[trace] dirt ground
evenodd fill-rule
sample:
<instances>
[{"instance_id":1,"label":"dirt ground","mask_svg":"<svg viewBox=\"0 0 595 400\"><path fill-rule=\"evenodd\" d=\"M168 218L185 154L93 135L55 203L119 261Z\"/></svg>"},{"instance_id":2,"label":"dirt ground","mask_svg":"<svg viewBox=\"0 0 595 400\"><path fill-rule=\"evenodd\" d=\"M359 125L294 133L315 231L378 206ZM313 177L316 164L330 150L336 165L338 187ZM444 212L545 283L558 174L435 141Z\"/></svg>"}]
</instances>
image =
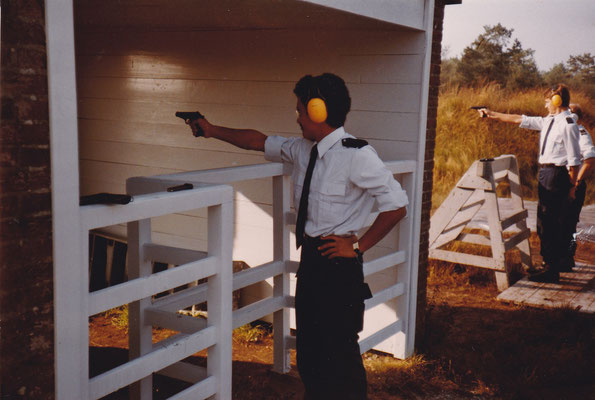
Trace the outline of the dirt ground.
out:
<instances>
[{"instance_id":1,"label":"dirt ground","mask_svg":"<svg viewBox=\"0 0 595 400\"><path fill-rule=\"evenodd\" d=\"M458 399L589 399L595 392L595 373L593 369L595 331L592 316L577 313L571 310L543 310L529 309L498 302L496 286L489 272L456 265L431 267L428 288L428 303L426 311L426 328L416 356L408 360L397 360L384 354L373 352L364 353L364 361L368 375L370 400L422 399L444 400ZM292 351L292 371L285 375L272 372L272 337L267 333L254 342L244 334L234 334L233 355L233 398L245 400L260 399L302 399L303 389L295 367L295 353ZM97 315L90 321L90 368L92 377L127 360L127 335L125 326L117 326L111 315ZM175 380L154 375L154 399L164 399L185 388L186 384ZM595 265L595 244L585 242L579 245L577 258ZM205 353L199 353L186 360L201 365L205 365ZM106 397L105 399L127 399L127 388ZM154 330L154 340L161 340L172 333L165 330Z\"/></svg>"}]
</instances>

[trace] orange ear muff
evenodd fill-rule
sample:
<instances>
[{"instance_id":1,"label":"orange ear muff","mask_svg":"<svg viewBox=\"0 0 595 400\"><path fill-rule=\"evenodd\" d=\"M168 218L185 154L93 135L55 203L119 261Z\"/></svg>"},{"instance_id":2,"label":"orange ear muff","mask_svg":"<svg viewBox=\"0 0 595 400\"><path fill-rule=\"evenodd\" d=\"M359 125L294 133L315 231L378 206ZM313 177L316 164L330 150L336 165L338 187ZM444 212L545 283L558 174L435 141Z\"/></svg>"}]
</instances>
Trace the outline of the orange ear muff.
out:
<instances>
[{"instance_id":1,"label":"orange ear muff","mask_svg":"<svg viewBox=\"0 0 595 400\"><path fill-rule=\"evenodd\" d=\"M551 97L551 104L556 107L560 107L562 104L562 99L560 95L556 94Z\"/></svg>"},{"instance_id":2,"label":"orange ear muff","mask_svg":"<svg viewBox=\"0 0 595 400\"><path fill-rule=\"evenodd\" d=\"M321 98L313 98L308 101L307 108L307 112L310 119L311 120L316 123L321 123L326 121L328 115L325 103Z\"/></svg>"}]
</instances>

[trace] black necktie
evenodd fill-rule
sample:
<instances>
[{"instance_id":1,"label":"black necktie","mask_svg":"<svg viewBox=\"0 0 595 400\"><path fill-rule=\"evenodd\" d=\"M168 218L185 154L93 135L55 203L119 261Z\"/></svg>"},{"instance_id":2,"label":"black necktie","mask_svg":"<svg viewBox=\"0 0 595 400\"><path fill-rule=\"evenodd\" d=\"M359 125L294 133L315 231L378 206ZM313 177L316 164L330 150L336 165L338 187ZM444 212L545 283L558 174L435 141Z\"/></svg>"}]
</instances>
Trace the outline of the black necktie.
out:
<instances>
[{"instance_id":1,"label":"black necktie","mask_svg":"<svg viewBox=\"0 0 595 400\"><path fill-rule=\"evenodd\" d=\"M554 118L552 118L552 119L546 133L543 144L542 143L541 155L545 154L544 153L545 148L549 134L554 122Z\"/></svg>"},{"instance_id":2,"label":"black necktie","mask_svg":"<svg viewBox=\"0 0 595 400\"><path fill-rule=\"evenodd\" d=\"M303 184L298 213L296 224L296 244L298 249L300 248L303 242L305 225L307 217L308 205L309 192L312 175L318 155L317 144L315 144L312 148L310 155L309 163L307 169Z\"/></svg>"}]
</instances>

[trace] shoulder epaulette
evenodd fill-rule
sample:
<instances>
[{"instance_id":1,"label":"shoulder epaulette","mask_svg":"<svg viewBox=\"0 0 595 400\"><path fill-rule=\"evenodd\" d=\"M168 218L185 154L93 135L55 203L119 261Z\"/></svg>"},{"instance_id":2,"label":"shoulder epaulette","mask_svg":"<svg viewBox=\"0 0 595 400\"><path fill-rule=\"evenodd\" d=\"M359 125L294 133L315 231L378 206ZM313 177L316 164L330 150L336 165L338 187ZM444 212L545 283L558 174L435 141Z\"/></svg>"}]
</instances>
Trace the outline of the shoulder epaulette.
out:
<instances>
[{"instance_id":1,"label":"shoulder epaulette","mask_svg":"<svg viewBox=\"0 0 595 400\"><path fill-rule=\"evenodd\" d=\"M574 124L575 122L573 118L571 117L566 117L566 120L568 124Z\"/></svg>"},{"instance_id":2,"label":"shoulder epaulette","mask_svg":"<svg viewBox=\"0 0 595 400\"><path fill-rule=\"evenodd\" d=\"M353 138L344 138L346 139L342 139L342 144L344 147L353 148L361 148L369 144L366 140Z\"/></svg>"}]
</instances>

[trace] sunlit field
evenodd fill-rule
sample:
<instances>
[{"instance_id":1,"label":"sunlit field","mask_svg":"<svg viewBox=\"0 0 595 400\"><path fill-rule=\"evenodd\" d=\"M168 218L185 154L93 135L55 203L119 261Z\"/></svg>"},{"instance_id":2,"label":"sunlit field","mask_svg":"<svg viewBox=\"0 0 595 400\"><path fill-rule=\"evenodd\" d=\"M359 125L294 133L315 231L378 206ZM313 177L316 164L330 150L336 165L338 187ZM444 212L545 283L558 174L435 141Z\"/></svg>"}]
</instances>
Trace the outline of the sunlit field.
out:
<instances>
[{"instance_id":1,"label":"sunlit field","mask_svg":"<svg viewBox=\"0 0 595 400\"><path fill-rule=\"evenodd\" d=\"M486 106L496 111L537 116L546 116L542 90L532 89L521 92L510 93L493 84L478 88L466 88L454 87L446 88L440 93L438 111L432 203L434 209L438 207L456 183L475 160L507 154L514 154L519 162L524 199L537 200L537 163L539 132L521 129L517 125L479 118L478 112L468 107L475 106ZM583 120L579 121L593 134L595 124L595 103L581 92L571 92L571 102L580 104L584 114ZM586 205L595 202L595 186L590 184L587 194Z\"/></svg>"}]
</instances>

